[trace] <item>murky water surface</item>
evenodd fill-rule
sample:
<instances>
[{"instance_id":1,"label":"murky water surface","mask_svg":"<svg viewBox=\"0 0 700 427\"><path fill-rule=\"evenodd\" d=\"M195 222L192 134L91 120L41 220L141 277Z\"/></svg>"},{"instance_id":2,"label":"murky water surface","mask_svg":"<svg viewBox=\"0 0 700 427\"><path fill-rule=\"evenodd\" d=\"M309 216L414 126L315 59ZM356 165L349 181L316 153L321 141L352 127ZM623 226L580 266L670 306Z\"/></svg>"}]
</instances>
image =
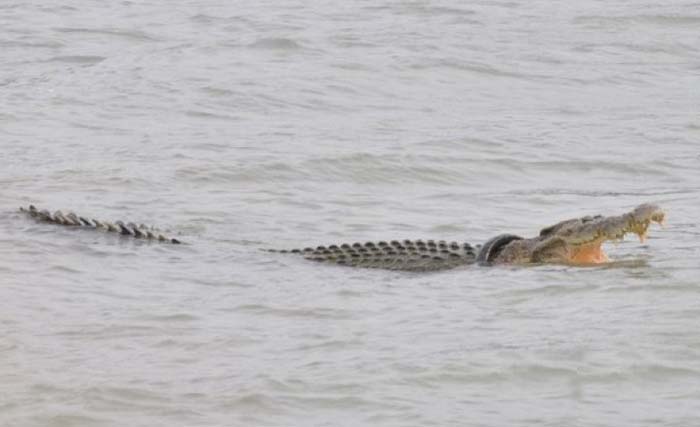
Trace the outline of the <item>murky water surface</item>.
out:
<instances>
[{"instance_id":1,"label":"murky water surface","mask_svg":"<svg viewBox=\"0 0 700 427\"><path fill-rule=\"evenodd\" d=\"M34 1L5 1L0 6L0 420L2 426L436 426L459 425L500 426L691 426L700 423L700 252L698 218L700 207L700 3L689 1L579 2L515 1L199 2ZM258 250L375 239L432 238L480 243L500 232L534 235L541 227L575 215L620 213L642 202L656 202L668 210L668 227L653 229L646 244L631 239L607 249L620 262L602 267L463 268L431 275L323 266ZM154 224L189 242L184 247L140 242L102 233L38 224L19 215L15 208L30 203L111 220L121 219Z\"/></svg>"}]
</instances>

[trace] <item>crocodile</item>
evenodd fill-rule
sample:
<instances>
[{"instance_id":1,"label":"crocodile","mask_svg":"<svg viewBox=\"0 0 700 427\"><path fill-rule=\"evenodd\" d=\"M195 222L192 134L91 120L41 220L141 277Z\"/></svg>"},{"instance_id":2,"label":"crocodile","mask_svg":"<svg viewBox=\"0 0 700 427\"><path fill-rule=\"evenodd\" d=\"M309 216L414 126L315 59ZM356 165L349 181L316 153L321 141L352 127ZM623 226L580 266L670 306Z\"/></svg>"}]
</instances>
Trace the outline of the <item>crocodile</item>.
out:
<instances>
[{"instance_id":1,"label":"crocodile","mask_svg":"<svg viewBox=\"0 0 700 427\"><path fill-rule=\"evenodd\" d=\"M473 246L469 243L426 240L398 240L309 247L302 249L268 249L268 252L297 254L306 259L323 263L359 267L409 271L429 271L444 270L471 264L486 266L495 265L520 265L549 263L576 265L594 265L610 261L601 246L604 242L622 240L627 233L637 234L641 242L645 241L650 223L664 224L666 214L659 206L652 204L642 204L629 212L615 216L587 216L562 221L541 230L537 237L527 238L512 234L500 234L490 239L482 245ZM181 245L181 240L164 236L153 228L120 221L114 223L87 218L71 213L63 214L60 210L54 213L31 206L19 210L40 221L65 226L92 228L135 238L153 240Z\"/></svg>"}]
</instances>

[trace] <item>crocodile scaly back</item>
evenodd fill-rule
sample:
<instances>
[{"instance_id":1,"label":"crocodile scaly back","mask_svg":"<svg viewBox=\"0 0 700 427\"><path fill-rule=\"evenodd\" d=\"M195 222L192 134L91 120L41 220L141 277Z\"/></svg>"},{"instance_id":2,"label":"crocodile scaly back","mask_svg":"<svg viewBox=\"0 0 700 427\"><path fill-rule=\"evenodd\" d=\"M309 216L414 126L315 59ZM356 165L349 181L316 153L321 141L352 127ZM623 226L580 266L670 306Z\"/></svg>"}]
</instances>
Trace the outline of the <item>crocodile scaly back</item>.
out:
<instances>
[{"instance_id":1,"label":"crocodile scaly back","mask_svg":"<svg viewBox=\"0 0 700 427\"><path fill-rule=\"evenodd\" d=\"M313 248L282 250L270 250L271 252L300 254L307 259L324 263L357 267L410 271L429 271L444 270L474 263L476 259L475 249L467 243L426 240L409 240L395 241L385 242L386 241L320 246Z\"/></svg>"}]
</instances>

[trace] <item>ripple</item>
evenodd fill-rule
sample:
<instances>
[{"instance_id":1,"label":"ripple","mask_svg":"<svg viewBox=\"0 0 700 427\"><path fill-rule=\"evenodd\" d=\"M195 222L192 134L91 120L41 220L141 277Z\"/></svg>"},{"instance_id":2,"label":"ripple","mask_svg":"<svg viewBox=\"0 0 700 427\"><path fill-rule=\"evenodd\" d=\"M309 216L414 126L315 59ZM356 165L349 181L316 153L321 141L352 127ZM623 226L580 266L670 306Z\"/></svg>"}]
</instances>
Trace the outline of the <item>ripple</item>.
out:
<instances>
[{"instance_id":1,"label":"ripple","mask_svg":"<svg viewBox=\"0 0 700 427\"><path fill-rule=\"evenodd\" d=\"M576 24L598 25L607 27L614 26L636 24L650 24L668 27L671 26L695 27L700 24L700 16L686 15L626 15L614 16L588 15L574 18L573 22Z\"/></svg>"},{"instance_id":2,"label":"ripple","mask_svg":"<svg viewBox=\"0 0 700 427\"><path fill-rule=\"evenodd\" d=\"M234 409L238 411L241 410L247 411L252 414L258 413L262 414L277 413L282 413L287 412L280 406L278 398L262 393L246 393L238 396L232 396L226 399L226 402L220 406L228 410Z\"/></svg>"},{"instance_id":3,"label":"ripple","mask_svg":"<svg viewBox=\"0 0 700 427\"><path fill-rule=\"evenodd\" d=\"M142 316L140 319L148 321L162 322L166 323L179 322L193 322L201 319L197 316L186 313L176 313L174 314L155 315L147 316Z\"/></svg>"},{"instance_id":4,"label":"ripple","mask_svg":"<svg viewBox=\"0 0 700 427\"><path fill-rule=\"evenodd\" d=\"M432 183L455 184L464 180L469 171L462 172L458 169L445 166L423 166L417 159L392 156L365 154L355 154L347 156L315 158L298 163L300 164L275 162L252 165L221 166L212 168L200 168L186 167L178 169L176 173L179 178L196 181L255 182L285 182L305 180L312 180L329 182L390 183L423 182Z\"/></svg>"},{"instance_id":5,"label":"ripple","mask_svg":"<svg viewBox=\"0 0 700 427\"><path fill-rule=\"evenodd\" d=\"M75 64L92 65L97 64L105 60L107 58L100 56L94 56L84 55L80 56L76 55L77 56L57 56L50 59L49 61L56 62L74 63Z\"/></svg>"},{"instance_id":6,"label":"ripple","mask_svg":"<svg viewBox=\"0 0 700 427\"><path fill-rule=\"evenodd\" d=\"M619 197L623 196L644 197L683 194L693 194L699 191L695 188L678 188L674 189L662 188L656 189L652 188L644 189L642 188L628 191L610 190L591 190L563 188L544 188L525 191L521 190L512 190L507 193L516 195L537 194L549 196L570 195L596 198L605 197Z\"/></svg>"},{"instance_id":7,"label":"ripple","mask_svg":"<svg viewBox=\"0 0 700 427\"><path fill-rule=\"evenodd\" d=\"M464 60L452 59L441 59L432 62L424 61L412 65L411 68L418 70L437 68L444 68L451 69L496 77L503 77L519 79L548 78L547 75L527 73L503 69L492 65L472 62L468 62Z\"/></svg>"},{"instance_id":8,"label":"ripple","mask_svg":"<svg viewBox=\"0 0 700 427\"><path fill-rule=\"evenodd\" d=\"M293 51L301 49L302 47L299 43L291 39L285 38L262 38L248 45L249 48L263 50Z\"/></svg>"},{"instance_id":9,"label":"ripple","mask_svg":"<svg viewBox=\"0 0 700 427\"><path fill-rule=\"evenodd\" d=\"M375 410L385 406L385 404L372 400L366 397L354 396L336 396L322 395L310 396L290 395L279 399L289 406L303 409L307 408L340 409L350 409L354 411L369 410Z\"/></svg>"},{"instance_id":10,"label":"ripple","mask_svg":"<svg viewBox=\"0 0 700 427\"><path fill-rule=\"evenodd\" d=\"M107 419L84 415L83 413L77 414L64 413L57 415L49 416L46 420L51 427L70 427L78 425L93 426L107 426L112 424ZM83 412L82 410L78 412Z\"/></svg>"},{"instance_id":11,"label":"ripple","mask_svg":"<svg viewBox=\"0 0 700 427\"><path fill-rule=\"evenodd\" d=\"M91 34L107 36L118 38L127 39L134 41L157 41L157 39L143 32L134 30L108 29L73 27L55 27L53 30L60 33L66 33Z\"/></svg>"},{"instance_id":12,"label":"ripple","mask_svg":"<svg viewBox=\"0 0 700 427\"><path fill-rule=\"evenodd\" d=\"M250 313L250 314L289 318L331 319L347 319L352 317L352 314L346 310L325 308L297 308L275 307L259 304L246 304L237 306L230 310L236 312Z\"/></svg>"},{"instance_id":13,"label":"ripple","mask_svg":"<svg viewBox=\"0 0 700 427\"><path fill-rule=\"evenodd\" d=\"M561 285L546 285L533 288L521 289L510 289L501 293L499 296L506 297L514 297L518 298L514 301L509 302L509 304L513 304L518 303L542 296L549 296L570 295L582 293L589 293L599 289L599 285L585 285L573 286L569 284L563 284ZM525 299L522 297L528 297Z\"/></svg>"},{"instance_id":14,"label":"ripple","mask_svg":"<svg viewBox=\"0 0 700 427\"><path fill-rule=\"evenodd\" d=\"M64 265L53 265L49 267L48 271L62 273L66 273L79 274L83 273L83 271Z\"/></svg>"},{"instance_id":15,"label":"ripple","mask_svg":"<svg viewBox=\"0 0 700 427\"><path fill-rule=\"evenodd\" d=\"M30 42L21 41L15 40L0 40L0 47L14 48L12 47L23 48L56 49L61 48L65 46L64 44L58 41L52 41Z\"/></svg>"},{"instance_id":16,"label":"ripple","mask_svg":"<svg viewBox=\"0 0 700 427\"><path fill-rule=\"evenodd\" d=\"M158 327L142 325L85 325L76 329L61 330L55 333L57 335L79 340L88 338L101 341L122 338L130 338L139 337L156 336L163 331Z\"/></svg>"},{"instance_id":17,"label":"ripple","mask_svg":"<svg viewBox=\"0 0 700 427\"><path fill-rule=\"evenodd\" d=\"M199 110L188 110L183 113L187 116L195 118L200 118L222 120L229 122L234 121L240 118L231 115Z\"/></svg>"}]
</instances>

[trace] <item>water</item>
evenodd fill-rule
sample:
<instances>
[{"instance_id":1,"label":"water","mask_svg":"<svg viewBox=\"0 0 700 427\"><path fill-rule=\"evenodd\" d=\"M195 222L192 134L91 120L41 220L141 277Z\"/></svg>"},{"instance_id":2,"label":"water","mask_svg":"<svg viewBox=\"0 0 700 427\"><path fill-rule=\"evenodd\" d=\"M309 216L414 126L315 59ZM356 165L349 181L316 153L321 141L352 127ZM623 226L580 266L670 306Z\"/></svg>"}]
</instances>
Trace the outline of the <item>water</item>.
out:
<instances>
[{"instance_id":1,"label":"water","mask_svg":"<svg viewBox=\"0 0 700 427\"><path fill-rule=\"evenodd\" d=\"M700 423L700 281L697 213L700 206L700 120L700 3L689 1L580 2L510 1L452 2L118 2L33 0L0 4L0 426L445 426L449 425L512 426L688 426ZM321 266L257 250L377 239L426 238L480 242L504 231L528 236L558 220L588 214L618 214L646 201L667 209L669 226L653 229L646 245L631 240L607 248L618 263L602 267L464 268L432 275ZM34 223L15 211L28 203L114 220L119 218L158 225L190 243L184 247L155 244Z\"/></svg>"}]
</instances>

